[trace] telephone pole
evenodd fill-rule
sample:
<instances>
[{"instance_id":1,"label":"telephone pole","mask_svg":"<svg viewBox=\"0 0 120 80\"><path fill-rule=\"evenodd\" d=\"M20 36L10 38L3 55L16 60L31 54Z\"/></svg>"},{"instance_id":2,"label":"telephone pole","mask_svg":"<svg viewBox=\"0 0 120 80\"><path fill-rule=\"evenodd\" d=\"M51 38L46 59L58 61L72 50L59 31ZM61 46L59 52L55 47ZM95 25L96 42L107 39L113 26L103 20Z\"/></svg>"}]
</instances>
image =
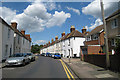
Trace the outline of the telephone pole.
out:
<instances>
[{"instance_id":1,"label":"telephone pole","mask_svg":"<svg viewBox=\"0 0 120 80\"><path fill-rule=\"evenodd\" d=\"M109 34L107 32L106 23L104 15L104 11L103 0L100 0L101 9L102 19L103 19L103 23L105 34L105 40L106 52L106 68L107 70L110 66L109 55L108 51L109 53L108 44L108 38L107 34Z\"/></svg>"}]
</instances>

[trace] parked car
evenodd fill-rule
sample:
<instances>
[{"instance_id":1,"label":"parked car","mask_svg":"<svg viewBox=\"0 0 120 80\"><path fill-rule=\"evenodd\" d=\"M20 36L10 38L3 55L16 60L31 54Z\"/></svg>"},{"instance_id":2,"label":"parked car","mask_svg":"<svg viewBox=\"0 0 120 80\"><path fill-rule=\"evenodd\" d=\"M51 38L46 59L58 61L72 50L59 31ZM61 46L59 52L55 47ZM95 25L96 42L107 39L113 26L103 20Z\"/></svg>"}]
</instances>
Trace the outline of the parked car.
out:
<instances>
[{"instance_id":1,"label":"parked car","mask_svg":"<svg viewBox=\"0 0 120 80\"><path fill-rule=\"evenodd\" d=\"M18 53L11 55L7 60L6 58L5 65L7 66L20 65L24 65L22 66L27 65L25 64L30 62L30 59L28 57L26 53Z\"/></svg>"},{"instance_id":2,"label":"parked car","mask_svg":"<svg viewBox=\"0 0 120 80\"><path fill-rule=\"evenodd\" d=\"M54 58L54 53L51 53L51 57Z\"/></svg>"},{"instance_id":3,"label":"parked car","mask_svg":"<svg viewBox=\"0 0 120 80\"><path fill-rule=\"evenodd\" d=\"M28 57L30 60L31 61L35 61L35 55L32 53L27 53Z\"/></svg>"},{"instance_id":4,"label":"parked car","mask_svg":"<svg viewBox=\"0 0 120 80\"><path fill-rule=\"evenodd\" d=\"M54 55L54 59L57 59L55 58L61 59L61 55L59 53L55 53Z\"/></svg>"},{"instance_id":5,"label":"parked car","mask_svg":"<svg viewBox=\"0 0 120 80\"><path fill-rule=\"evenodd\" d=\"M49 57L51 56L51 53L46 53L46 56Z\"/></svg>"},{"instance_id":6,"label":"parked car","mask_svg":"<svg viewBox=\"0 0 120 80\"><path fill-rule=\"evenodd\" d=\"M41 56L45 56L45 53L42 53Z\"/></svg>"}]
</instances>

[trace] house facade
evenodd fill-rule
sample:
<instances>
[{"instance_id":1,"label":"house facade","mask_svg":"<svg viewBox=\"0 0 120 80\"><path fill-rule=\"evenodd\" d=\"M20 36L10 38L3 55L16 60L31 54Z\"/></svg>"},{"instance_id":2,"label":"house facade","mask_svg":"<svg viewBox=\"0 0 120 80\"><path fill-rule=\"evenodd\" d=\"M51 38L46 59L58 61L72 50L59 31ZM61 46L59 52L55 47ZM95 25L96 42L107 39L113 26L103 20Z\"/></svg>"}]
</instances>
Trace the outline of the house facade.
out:
<instances>
[{"instance_id":1,"label":"house facade","mask_svg":"<svg viewBox=\"0 0 120 80\"><path fill-rule=\"evenodd\" d=\"M1 61L6 59L13 54L18 53L30 53L31 51L31 41L30 34L25 34L25 31L23 30L19 31L17 28L17 24L16 22L12 22L11 25L7 24L0 16L0 46L1 44L0 49L0 57L1 55L0 61Z\"/></svg>"},{"instance_id":2,"label":"house facade","mask_svg":"<svg viewBox=\"0 0 120 80\"><path fill-rule=\"evenodd\" d=\"M76 31L74 26L71 26L70 31L71 32L65 35L65 32L63 32L61 37L59 40L57 36L55 38L55 42L52 38L51 44L50 41L48 44L44 45L43 49L39 50L42 52L40 53L46 53L46 48L47 50L47 52L52 53L59 53L62 55L60 56L66 57L70 57L68 56L73 57L80 57L80 46L83 46L85 44L83 42L85 41L84 34L79 32L77 29Z\"/></svg>"},{"instance_id":3,"label":"house facade","mask_svg":"<svg viewBox=\"0 0 120 80\"><path fill-rule=\"evenodd\" d=\"M1 24L0 29L0 46L1 44L0 49L0 54L2 57L0 61L4 60L14 53L14 48L13 50L14 46L14 29L9 25L0 17L0 26Z\"/></svg>"},{"instance_id":4,"label":"house facade","mask_svg":"<svg viewBox=\"0 0 120 80\"><path fill-rule=\"evenodd\" d=\"M25 30L23 30L19 31L17 28L17 23L16 22L12 22L11 25L14 29L14 53L30 53L31 51L31 39L29 34L25 34Z\"/></svg>"},{"instance_id":5,"label":"house facade","mask_svg":"<svg viewBox=\"0 0 120 80\"><path fill-rule=\"evenodd\" d=\"M86 38L84 42L84 46L81 46L81 48L82 52L80 53L85 54L96 54L105 53L105 49L104 38L104 30L103 25L99 25L101 26L98 26L90 32L87 34L86 33Z\"/></svg>"},{"instance_id":6,"label":"house facade","mask_svg":"<svg viewBox=\"0 0 120 80\"><path fill-rule=\"evenodd\" d=\"M108 35L108 40L109 52L110 52L114 51L115 43L116 38L120 37L120 9L118 10L111 15L107 18L106 19L106 23Z\"/></svg>"}]
</instances>

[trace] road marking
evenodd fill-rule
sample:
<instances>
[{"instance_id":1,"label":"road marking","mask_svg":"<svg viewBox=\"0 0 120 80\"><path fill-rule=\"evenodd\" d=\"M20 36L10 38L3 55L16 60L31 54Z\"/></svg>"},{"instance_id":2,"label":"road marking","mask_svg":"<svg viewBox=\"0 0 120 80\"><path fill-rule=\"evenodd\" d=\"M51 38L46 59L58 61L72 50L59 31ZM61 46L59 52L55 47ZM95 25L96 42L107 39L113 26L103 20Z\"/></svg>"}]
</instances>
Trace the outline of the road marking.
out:
<instances>
[{"instance_id":1,"label":"road marking","mask_svg":"<svg viewBox=\"0 0 120 80\"><path fill-rule=\"evenodd\" d=\"M2 68L6 70L12 70L16 68L14 68Z\"/></svg>"},{"instance_id":2,"label":"road marking","mask_svg":"<svg viewBox=\"0 0 120 80\"><path fill-rule=\"evenodd\" d=\"M71 80L71 78L69 76L68 73L69 73L73 80L75 80L74 76L71 74L70 70L68 68L63 61L60 59L61 62L64 67L64 69L67 75L68 75L69 80ZM66 71L68 71L66 72ZM68 73L67 73L68 72Z\"/></svg>"},{"instance_id":3,"label":"road marking","mask_svg":"<svg viewBox=\"0 0 120 80\"><path fill-rule=\"evenodd\" d=\"M38 57L39 56L34 57L37 59Z\"/></svg>"},{"instance_id":4,"label":"road marking","mask_svg":"<svg viewBox=\"0 0 120 80\"><path fill-rule=\"evenodd\" d=\"M65 67L62 61L60 60L63 67L69 80L71 80L69 75L66 69L65 68Z\"/></svg>"},{"instance_id":5,"label":"road marking","mask_svg":"<svg viewBox=\"0 0 120 80\"><path fill-rule=\"evenodd\" d=\"M64 62L64 64L65 66L68 71L70 75L73 79L74 80L75 80L73 76L66 65L65 64Z\"/></svg>"}]
</instances>

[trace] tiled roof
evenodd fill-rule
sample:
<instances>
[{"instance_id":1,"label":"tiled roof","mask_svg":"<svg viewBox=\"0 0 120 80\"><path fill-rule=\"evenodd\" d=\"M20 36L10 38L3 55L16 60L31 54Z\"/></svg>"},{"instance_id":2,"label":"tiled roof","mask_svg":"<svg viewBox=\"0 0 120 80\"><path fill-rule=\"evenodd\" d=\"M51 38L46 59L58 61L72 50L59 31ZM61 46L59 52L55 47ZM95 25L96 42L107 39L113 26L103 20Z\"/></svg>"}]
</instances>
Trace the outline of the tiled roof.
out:
<instances>
[{"instance_id":1,"label":"tiled roof","mask_svg":"<svg viewBox=\"0 0 120 80\"><path fill-rule=\"evenodd\" d=\"M104 29L103 25L99 25L101 26L98 26L90 32L89 32L87 36L97 33L103 29Z\"/></svg>"},{"instance_id":2,"label":"tiled roof","mask_svg":"<svg viewBox=\"0 0 120 80\"><path fill-rule=\"evenodd\" d=\"M84 35L80 32L77 30L73 31L67 36L67 38L76 37L84 37Z\"/></svg>"},{"instance_id":3,"label":"tiled roof","mask_svg":"<svg viewBox=\"0 0 120 80\"><path fill-rule=\"evenodd\" d=\"M63 40L67 39L67 36L71 33L66 34L65 36L63 36L61 40L63 41Z\"/></svg>"},{"instance_id":4,"label":"tiled roof","mask_svg":"<svg viewBox=\"0 0 120 80\"><path fill-rule=\"evenodd\" d=\"M9 24L0 17L0 22L6 25L8 26L6 27L10 27L13 31L14 30Z\"/></svg>"}]
</instances>

